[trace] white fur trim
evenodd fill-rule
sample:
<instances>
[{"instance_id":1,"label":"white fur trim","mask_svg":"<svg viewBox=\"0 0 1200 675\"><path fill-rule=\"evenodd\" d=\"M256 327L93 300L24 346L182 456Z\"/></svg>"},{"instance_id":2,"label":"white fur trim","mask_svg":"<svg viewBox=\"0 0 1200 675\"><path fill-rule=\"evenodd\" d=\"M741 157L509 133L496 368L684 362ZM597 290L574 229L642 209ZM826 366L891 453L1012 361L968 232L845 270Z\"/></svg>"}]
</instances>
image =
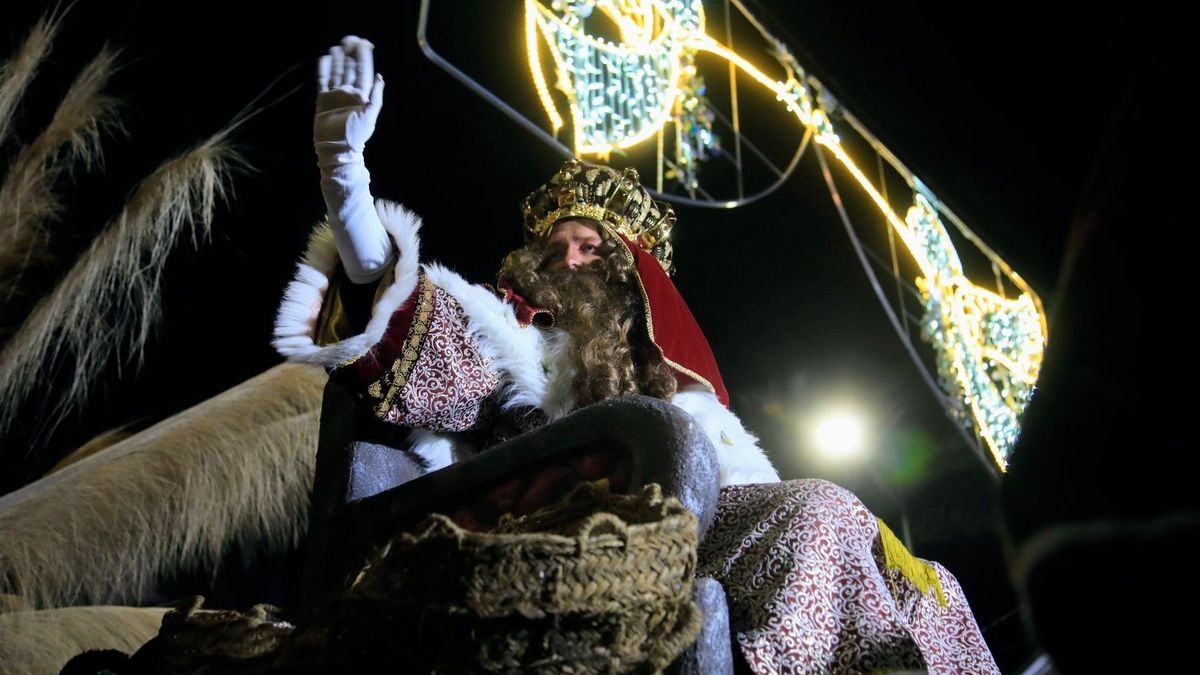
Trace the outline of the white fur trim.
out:
<instances>
[{"instance_id":1,"label":"white fur trim","mask_svg":"<svg viewBox=\"0 0 1200 675\"><path fill-rule=\"evenodd\" d=\"M426 464L426 472L431 472L461 461L474 454L474 447L459 439L453 434L416 428L411 431L409 438L410 442L409 451L420 457Z\"/></svg>"},{"instance_id":2,"label":"white fur trim","mask_svg":"<svg viewBox=\"0 0 1200 675\"><path fill-rule=\"evenodd\" d=\"M329 368L364 354L383 337L392 314L412 295L418 280L419 239L417 235L421 222L419 217L398 204L377 200L376 209L384 226L399 252L395 263L394 280L373 307L371 317L363 333L329 345L315 345L316 323L333 273L339 260L332 231L327 223L320 224L311 236L306 253L286 291L276 318L273 345L278 352L289 360L319 365Z\"/></svg>"},{"instance_id":3,"label":"white fur trim","mask_svg":"<svg viewBox=\"0 0 1200 675\"><path fill-rule=\"evenodd\" d=\"M481 353L502 375L501 408L505 410L528 406L540 409L552 420L564 416L574 408L574 397L571 383L574 373L567 365L565 335L559 330L543 330L530 326L522 327L515 317L514 308L485 287L468 283L459 275L440 265L432 264L424 266L430 281L455 298L463 308L468 318L468 331L479 347Z\"/></svg>"},{"instance_id":4,"label":"white fur trim","mask_svg":"<svg viewBox=\"0 0 1200 675\"><path fill-rule=\"evenodd\" d=\"M542 364L547 376L547 384L543 398L542 409L552 421L575 410L576 406L576 397L575 382L578 372L570 356L572 342L569 335L561 329L539 330L543 342Z\"/></svg>"},{"instance_id":5,"label":"white fur trim","mask_svg":"<svg viewBox=\"0 0 1200 675\"><path fill-rule=\"evenodd\" d=\"M699 385L688 386L675 393L672 403L692 415L700 425L715 447L720 469L720 486L754 483L766 483L779 482L779 476L754 436L745 429L736 415L722 404L711 391Z\"/></svg>"}]
</instances>

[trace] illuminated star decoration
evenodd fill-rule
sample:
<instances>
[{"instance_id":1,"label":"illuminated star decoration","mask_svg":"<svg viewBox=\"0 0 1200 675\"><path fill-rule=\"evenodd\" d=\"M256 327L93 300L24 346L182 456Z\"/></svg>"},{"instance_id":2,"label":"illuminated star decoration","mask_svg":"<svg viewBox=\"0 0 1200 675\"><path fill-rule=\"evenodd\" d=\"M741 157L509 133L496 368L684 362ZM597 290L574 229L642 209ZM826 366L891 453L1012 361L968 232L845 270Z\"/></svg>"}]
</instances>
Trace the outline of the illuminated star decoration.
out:
<instances>
[{"instance_id":1,"label":"illuminated star decoration","mask_svg":"<svg viewBox=\"0 0 1200 675\"><path fill-rule=\"evenodd\" d=\"M1046 321L1039 297L1005 262L980 243L976 242L998 271L1020 291L1015 300L977 286L967 278L939 213L948 214L962 230L966 230L913 175L908 182L914 186L912 204L903 220L845 150L832 121L813 92L820 90L780 42L774 40L775 56L787 75L783 81L772 79L735 52L706 34L703 7L699 0L554 0L547 6L537 0L526 0L525 31L529 63L538 96L556 133L566 125L550 94L540 56L539 38L548 47L558 90L567 98L576 155L608 156L613 150L630 147L660 133L669 122L676 128L675 175L688 189L696 187L696 164L717 148L702 84L694 65L698 51L719 55L771 92L846 169L881 212L921 270L916 282L925 308L921 334L934 346L940 383L953 399L952 411L981 438L1002 472L1020 432L1019 420L1034 391L1047 339ZM583 21L598 10L616 25L620 41L612 42L586 33Z\"/></svg>"}]
</instances>

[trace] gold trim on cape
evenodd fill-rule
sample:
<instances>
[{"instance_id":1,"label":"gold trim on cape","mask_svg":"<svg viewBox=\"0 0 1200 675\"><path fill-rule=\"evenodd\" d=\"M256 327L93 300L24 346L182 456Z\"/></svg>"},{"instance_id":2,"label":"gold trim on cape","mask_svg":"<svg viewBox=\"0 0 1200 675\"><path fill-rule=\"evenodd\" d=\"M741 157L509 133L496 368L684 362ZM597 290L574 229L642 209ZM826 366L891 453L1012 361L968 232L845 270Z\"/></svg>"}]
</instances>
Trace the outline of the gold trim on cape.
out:
<instances>
[{"instance_id":1,"label":"gold trim on cape","mask_svg":"<svg viewBox=\"0 0 1200 675\"><path fill-rule=\"evenodd\" d=\"M394 361L389 372L368 387L368 394L381 400L374 410L379 417L385 417L392 407L401 390L407 383L408 378L420 354L420 350L427 334L434 307L433 297L434 293L434 284L422 273L419 283L419 294L412 322L401 351L401 356ZM385 396L382 391L382 386L387 379L392 380Z\"/></svg>"},{"instance_id":2,"label":"gold trim on cape","mask_svg":"<svg viewBox=\"0 0 1200 675\"><path fill-rule=\"evenodd\" d=\"M716 395L715 387L705 378L691 370L673 361L667 357L655 337L653 319L648 295L644 287L634 254L630 251L624 240L611 224L601 220L599 224L620 243L619 250L632 265L639 291L641 295L647 329L651 342L659 352L665 363L673 369L699 382Z\"/></svg>"}]
</instances>

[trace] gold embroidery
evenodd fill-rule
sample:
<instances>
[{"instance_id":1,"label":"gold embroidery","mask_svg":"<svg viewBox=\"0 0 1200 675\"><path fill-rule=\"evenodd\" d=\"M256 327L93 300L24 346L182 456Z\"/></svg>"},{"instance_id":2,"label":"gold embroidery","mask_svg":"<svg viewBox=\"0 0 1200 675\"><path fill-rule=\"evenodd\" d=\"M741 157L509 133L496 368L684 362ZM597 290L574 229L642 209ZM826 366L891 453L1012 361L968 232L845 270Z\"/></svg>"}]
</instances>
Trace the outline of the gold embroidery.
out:
<instances>
[{"instance_id":1,"label":"gold embroidery","mask_svg":"<svg viewBox=\"0 0 1200 675\"><path fill-rule=\"evenodd\" d=\"M385 416L392 408L406 383L420 353L421 346L428 332L429 324L434 308L434 285L422 274L420 281L420 290L416 309L409 332L401 351L401 357L394 361L384 381L391 379L387 392L375 409L378 416ZM370 390L373 396L377 396L375 391L382 391L382 382L376 382Z\"/></svg>"}]
</instances>

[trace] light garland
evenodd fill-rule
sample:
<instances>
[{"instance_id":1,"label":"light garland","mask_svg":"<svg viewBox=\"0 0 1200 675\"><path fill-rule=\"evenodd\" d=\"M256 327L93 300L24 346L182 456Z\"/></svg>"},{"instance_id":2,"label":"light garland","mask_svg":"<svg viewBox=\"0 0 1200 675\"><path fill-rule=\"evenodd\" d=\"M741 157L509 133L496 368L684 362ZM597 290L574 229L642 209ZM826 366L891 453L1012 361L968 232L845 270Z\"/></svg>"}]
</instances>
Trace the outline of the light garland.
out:
<instances>
[{"instance_id":1,"label":"light garland","mask_svg":"<svg viewBox=\"0 0 1200 675\"><path fill-rule=\"evenodd\" d=\"M987 247L980 247L1020 292L1015 300L975 285L965 276L961 262L930 195L913 175L913 203L903 220L845 150L832 120L812 92L817 87L781 44L775 41L776 57L786 74L786 80L772 79L740 55L707 35L701 0L555 0L547 7L537 0L526 0L526 43L530 68L539 98L556 133L565 125L547 86L539 53L541 39L552 56L558 89L568 100L576 155L606 156L660 134L669 122L677 129L672 177L689 190L697 188L698 163L719 149L703 87L694 65L696 53L707 52L726 59L773 94L849 172L899 236L921 272L915 281L925 306L922 334L934 346L940 382L956 403L954 412L964 424L970 424L987 446L997 466L1003 471L1020 431L1019 420L1034 391L1047 338L1046 321L1038 296ZM619 44L585 33L584 20L598 10L618 26Z\"/></svg>"}]
</instances>

